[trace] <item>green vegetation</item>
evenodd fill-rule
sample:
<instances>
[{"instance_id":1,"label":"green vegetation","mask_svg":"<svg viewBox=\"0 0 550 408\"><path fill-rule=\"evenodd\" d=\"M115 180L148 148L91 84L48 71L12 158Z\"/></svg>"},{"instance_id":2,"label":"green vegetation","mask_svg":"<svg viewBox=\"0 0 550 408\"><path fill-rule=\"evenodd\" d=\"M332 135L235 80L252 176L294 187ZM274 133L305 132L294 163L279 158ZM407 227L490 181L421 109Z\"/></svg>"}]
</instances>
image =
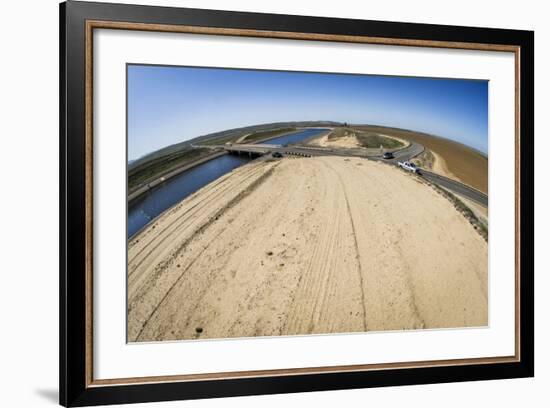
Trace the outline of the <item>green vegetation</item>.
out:
<instances>
[{"instance_id":1,"label":"green vegetation","mask_svg":"<svg viewBox=\"0 0 550 408\"><path fill-rule=\"evenodd\" d=\"M296 127L282 127L284 128L279 128L256 131L247 135L246 133L234 133L226 136L213 139L206 140L201 143L203 145L219 145L229 143L236 143L239 141L239 143L253 143L270 138L274 137L296 130ZM238 140L242 138L242 140Z\"/></svg>"},{"instance_id":2,"label":"green vegetation","mask_svg":"<svg viewBox=\"0 0 550 408\"><path fill-rule=\"evenodd\" d=\"M276 137L296 130L296 127L285 127L287 128L282 128L265 130L256 132L246 136L240 143L253 143L270 138Z\"/></svg>"},{"instance_id":3,"label":"green vegetation","mask_svg":"<svg viewBox=\"0 0 550 408\"><path fill-rule=\"evenodd\" d=\"M350 136L352 132L349 128L345 127L336 127L328 136L328 140L333 140L337 139L341 137Z\"/></svg>"},{"instance_id":4,"label":"green vegetation","mask_svg":"<svg viewBox=\"0 0 550 408\"><path fill-rule=\"evenodd\" d=\"M200 141L200 145L206 146L221 145L228 143L234 143L238 138L242 137L242 134L232 134L227 136L215 138L216 139L208 139L201 142Z\"/></svg>"},{"instance_id":5,"label":"green vegetation","mask_svg":"<svg viewBox=\"0 0 550 408\"><path fill-rule=\"evenodd\" d=\"M142 184L150 182L166 173L210 155L214 151L204 148L188 148L183 150L178 151L159 157L154 158L136 166L132 166L128 171L128 190L130 192Z\"/></svg>"},{"instance_id":6,"label":"green vegetation","mask_svg":"<svg viewBox=\"0 0 550 408\"><path fill-rule=\"evenodd\" d=\"M189 140L183 143L169 146L146 156L128 165L128 188L129 194L137 188L158 178L176 169L194 162L214 153L216 151L209 148L192 147ZM200 139L200 145L222 145L229 142L234 143L240 138L249 133L243 141L243 143L252 143L296 130L296 127L284 126L286 127L272 128L260 130L251 133L241 129L224 132L220 132L213 137ZM193 142L198 141L195 138Z\"/></svg>"},{"instance_id":7,"label":"green vegetation","mask_svg":"<svg viewBox=\"0 0 550 408\"><path fill-rule=\"evenodd\" d=\"M478 218L470 208L454 194L443 188L435 184L431 184L433 188L446 198L452 203L456 210L460 212L470 223L477 232L483 237L485 241L488 241L488 229L486 225L478 219Z\"/></svg>"},{"instance_id":8,"label":"green vegetation","mask_svg":"<svg viewBox=\"0 0 550 408\"><path fill-rule=\"evenodd\" d=\"M357 129L345 127L338 127L329 135L329 139L335 139L340 137L355 136L360 145L365 148L378 148L382 147L386 149L397 149L406 146L402 142L396 139L371 132L359 131Z\"/></svg>"},{"instance_id":9,"label":"green vegetation","mask_svg":"<svg viewBox=\"0 0 550 408\"><path fill-rule=\"evenodd\" d=\"M429 149L425 148L423 152L410 161L414 163L419 167L426 169L432 169L435 161L435 157Z\"/></svg>"},{"instance_id":10,"label":"green vegetation","mask_svg":"<svg viewBox=\"0 0 550 408\"><path fill-rule=\"evenodd\" d=\"M356 136L359 142L363 147L368 148L377 148L382 147L386 149L396 149L404 147L404 144L400 141L396 139L369 132L356 132Z\"/></svg>"}]
</instances>

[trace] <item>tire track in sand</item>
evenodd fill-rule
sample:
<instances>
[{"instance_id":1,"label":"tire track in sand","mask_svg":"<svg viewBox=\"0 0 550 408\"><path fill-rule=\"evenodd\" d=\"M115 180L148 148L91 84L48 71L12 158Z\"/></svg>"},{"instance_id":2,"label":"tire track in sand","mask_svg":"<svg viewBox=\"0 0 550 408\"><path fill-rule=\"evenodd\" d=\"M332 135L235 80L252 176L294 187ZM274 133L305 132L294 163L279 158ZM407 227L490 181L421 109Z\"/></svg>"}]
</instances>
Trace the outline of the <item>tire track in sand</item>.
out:
<instances>
[{"instance_id":1,"label":"tire track in sand","mask_svg":"<svg viewBox=\"0 0 550 408\"><path fill-rule=\"evenodd\" d=\"M209 185L204 193L204 197L195 193L187 199L192 202L201 196L198 202L187 209L181 214L177 215L176 219L167 224L168 226L157 232L149 242L143 243L141 250L137 253L129 257L128 266L128 272L129 284L132 284L132 275L147 261L149 265L154 262L155 257L150 257L152 253L165 243L167 239L174 239L174 235L179 236L192 226L187 222L205 209L203 208L209 208L229 191L234 190L238 192L241 187L255 178L263 169L252 166L243 174L235 175L231 178L227 177L222 181L213 185ZM169 217L175 213L182 207L181 203L171 208L165 217ZM142 240L142 236L137 236L131 241ZM151 228L146 231L151 231L155 228ZM162 214L156 222L160 221Z\"/></svg>"},{"instance_id":2,"label":"tire track in sand","mask_svg":"<svg viewBox=\"0 0 550 408\"><path fill-rule=\"evenodd\" d=\"M168 288L156 303L150 303L152 295L149 288L155 287L157 293L159 290L158 286L150 282L158 281L163 272L170 264L174 262L183 249L199 234L220 217L223 213L236 204L253 191L271 175L276 165L276 164L264 173L253 182L245 189L241 191L209 218L199 229L195 231L193 235L180 244L174 249L171 250L171 256L162 260L155 268L154 272L149 274L148 279L150 283L147 287L136 293L128 300L128 321L134 324L128 326L128 337L133 339L130 341L137 341L151 318L162 304L169 294L193 264L199 259L203 252L207 250L209 245L216 237L212 238L181 272L174 281L169 284ZM145 307L148 311L141 310L139 314L142 317L145 313L146 318L141 325L137 321L142 320L133 315L134 309L140 307ZM136 330L135 325L141 326L135 335ZM149 302L143 302L144 297L148 298ZM155 296L158 300L159 295Z\"/></svg>"},{"instance_id":3,"label":"tire track in sand","mask_svg":"<svg viewBox=\"0 0 550 408\"><path fill-rule=\"evenodd\" d=\"M272 290L271 285L275 277L278 281L285 273L280 270L275 273L263 273L249 263L250 257L242 257L232 244L236 242L244 245L241 252L248 253L246 249L258 243L247 240L251 233L266 228L262 233L266 242L273 241L274 228L265 226L284 226L284 220L288 221L287 209L295 196L292 191L303 190L303 179L294 178L286 193L272 197L270 189L265 189L263 183L256 188L252 197L248 196L239 201L239 206L247 211L238 211L232 208L223 214L228 223L222 228L221 224L215 223L208 228L209 232L215 239L208 242L208 254L204 256L202 251L196 262L188 268L184 279L177 282L162 303L139 338L149 340L187 338L196 336L195 327L201 327L205 333L221 333L220 336L232 337L233 329L253 335L256 318L263 316L266 305L262 301ZM235 276L238 270L241 275L252 274L254 286L247 286L244 293L238 292L242 288ZM231 302L222 309L218 306L224 293L232 293ZM200 248L204 245L197 239L192 244ZM258 199L262 201L262 205L258 206L250 205ZM213 266L209 257L213 257L216 261ZM263 219L260 225L256 222L259 218ZM266 250L270 248L276 249L267 245Z\"/></svg>"},{"instance_id":4,"label":"tire track in sand","mask_svg":"<svg viewBox=\"0 0 550 408\"><path fill-rule=\"evenodd\" d=\"M207 219L212 216L212 211L237 194L251 182L261 175L264 170L272 168L264 166L264 162L256 166L251 166L242 176L243 179L239 178L239 173L233 175L233 182L227 182L220 188L216 189L215 194L209 194L205 200L201 200L198 204L192 204L193 200L184 200L185 203L191 204L192 211L185 210L182 216L177 217L175 221L163 219L159 219L157 223L161 224L165 221L169 221L169 225L176 225L172 228L164 228L158 235L158 239L152 240L148 246L153 246L147 254L139 261L137 266L133 267L134 272L128 274L128 290L129 296L138 290L140 286L145 285L144 280L151 276L150 273L151 266L160 262L170 256L170 252L176 245L175 240L185 241L194 234ZM129 263L128 270L132 270L132 263ZM205 193L210 192L207 187ZM160 247L163 243L165 247Z\"/></svg>"},{"instance_id":5,"label":"tire track in sand","mask_svg":"<svg viewBox=\"0 0 550 408\"><path fill-rule=\"evenodd\" d=\"M361 291L361 301L363 309L363 327L366 332L368 330L367 319L367 315L364 284L363 274L362 270L363 270L361 258L361 253L359 248L358 239L358 230L355 225L355 223L350 206L347 189L346 189L343 181L340 175L338 175L340 182L343 187L345 200L348 213L352 227L353 233L353 239L357 256L358 266L357 270L359 278Z\"/></svg>"},{"instance_id":6,"label":"tire track in sand","mask_svg":"<svg viewBox=\"0 0 550 408\"><path fill-rule=\"evenodd\" d=\"M282 331L286 334L318 333L344 330L344 326L352 329L347 331L362 331L364 326L364 309L361 305L361 295L356 292L359 285L357 279L357 255L351 238L352 230L342 193L342 186L331 168L323 161L321 167L311 176L322 180L324 189L315 213L331 215L326 219L319 220L320 229L313 242L307 245L314 247L312 252L302 254L309 259L300 276ZM344 298L351 303L344 307L340 304Z\"/></svg>"}]
</instances>

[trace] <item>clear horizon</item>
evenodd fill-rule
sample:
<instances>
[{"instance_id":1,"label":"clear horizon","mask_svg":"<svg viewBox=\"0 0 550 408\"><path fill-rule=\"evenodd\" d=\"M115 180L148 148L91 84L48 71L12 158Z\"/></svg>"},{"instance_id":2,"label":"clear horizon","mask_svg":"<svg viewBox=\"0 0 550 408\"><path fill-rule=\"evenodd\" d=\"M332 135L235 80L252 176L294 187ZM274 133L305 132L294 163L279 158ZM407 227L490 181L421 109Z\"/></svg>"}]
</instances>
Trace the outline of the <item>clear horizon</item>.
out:
<instances>
[{"instance_id":1,"label":"clear horizon","mask_svg":"<svg viewBox=\"0 0 550 408\"><path fill-rule=\"evenodd\" d=\"M488 154L488 82L478 80L395 77L369 75L250 70L240 69L177 67L140 65L128 65L128 160L132 161L161 148L214 132L264 123L302 121L331 121L358 124L374 124L425 132L459 142Z\"/></svg>"}]
</instances>

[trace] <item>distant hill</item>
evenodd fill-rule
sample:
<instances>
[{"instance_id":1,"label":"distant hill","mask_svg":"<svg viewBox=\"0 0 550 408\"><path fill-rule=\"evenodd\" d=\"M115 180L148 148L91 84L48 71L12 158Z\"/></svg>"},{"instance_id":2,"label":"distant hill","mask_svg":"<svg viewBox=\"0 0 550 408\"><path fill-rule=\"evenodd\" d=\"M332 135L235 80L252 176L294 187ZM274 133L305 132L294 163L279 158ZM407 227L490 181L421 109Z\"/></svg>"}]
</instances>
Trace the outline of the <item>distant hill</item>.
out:
<instances>
[{"instance_id":1,"label":"distant hill","mask_svg":"<svg viewBox=\"0 0 550 408\"><path fill-rule=\"evenodd\" d=\"M297 121L295 122L278 122L265 124L261 124L231 129L204 135L165 147L145 155L128 163L129 170L155 159L181 151L186 149L190 149L192 145L211 144L214 142L221 144L235 140L243 135L260 131L283 128L304 127L341 126L342 124L338 122L328 121Z\"/></svg>"}]
</instances>

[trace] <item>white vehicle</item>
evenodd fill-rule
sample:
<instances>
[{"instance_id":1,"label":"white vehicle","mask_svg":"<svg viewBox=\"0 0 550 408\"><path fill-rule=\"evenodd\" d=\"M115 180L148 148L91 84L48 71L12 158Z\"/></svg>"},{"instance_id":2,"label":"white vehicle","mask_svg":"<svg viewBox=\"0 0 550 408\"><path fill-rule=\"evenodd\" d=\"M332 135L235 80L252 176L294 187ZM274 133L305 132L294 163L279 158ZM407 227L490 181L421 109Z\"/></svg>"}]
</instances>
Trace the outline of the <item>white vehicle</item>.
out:
<instances>
[{"instance_id":1,"label":"white vehicle","mask_svg":"<svg viewBox=\"0 0 550 408\"><path fill-rule=\"evenodd\" d=\"M417 174L421 171L420 170L414 163L407 161L403 161L405 162L398 162L398 166L408 171L409 171L413 172Z\"/></svg>"}]
</instances>

